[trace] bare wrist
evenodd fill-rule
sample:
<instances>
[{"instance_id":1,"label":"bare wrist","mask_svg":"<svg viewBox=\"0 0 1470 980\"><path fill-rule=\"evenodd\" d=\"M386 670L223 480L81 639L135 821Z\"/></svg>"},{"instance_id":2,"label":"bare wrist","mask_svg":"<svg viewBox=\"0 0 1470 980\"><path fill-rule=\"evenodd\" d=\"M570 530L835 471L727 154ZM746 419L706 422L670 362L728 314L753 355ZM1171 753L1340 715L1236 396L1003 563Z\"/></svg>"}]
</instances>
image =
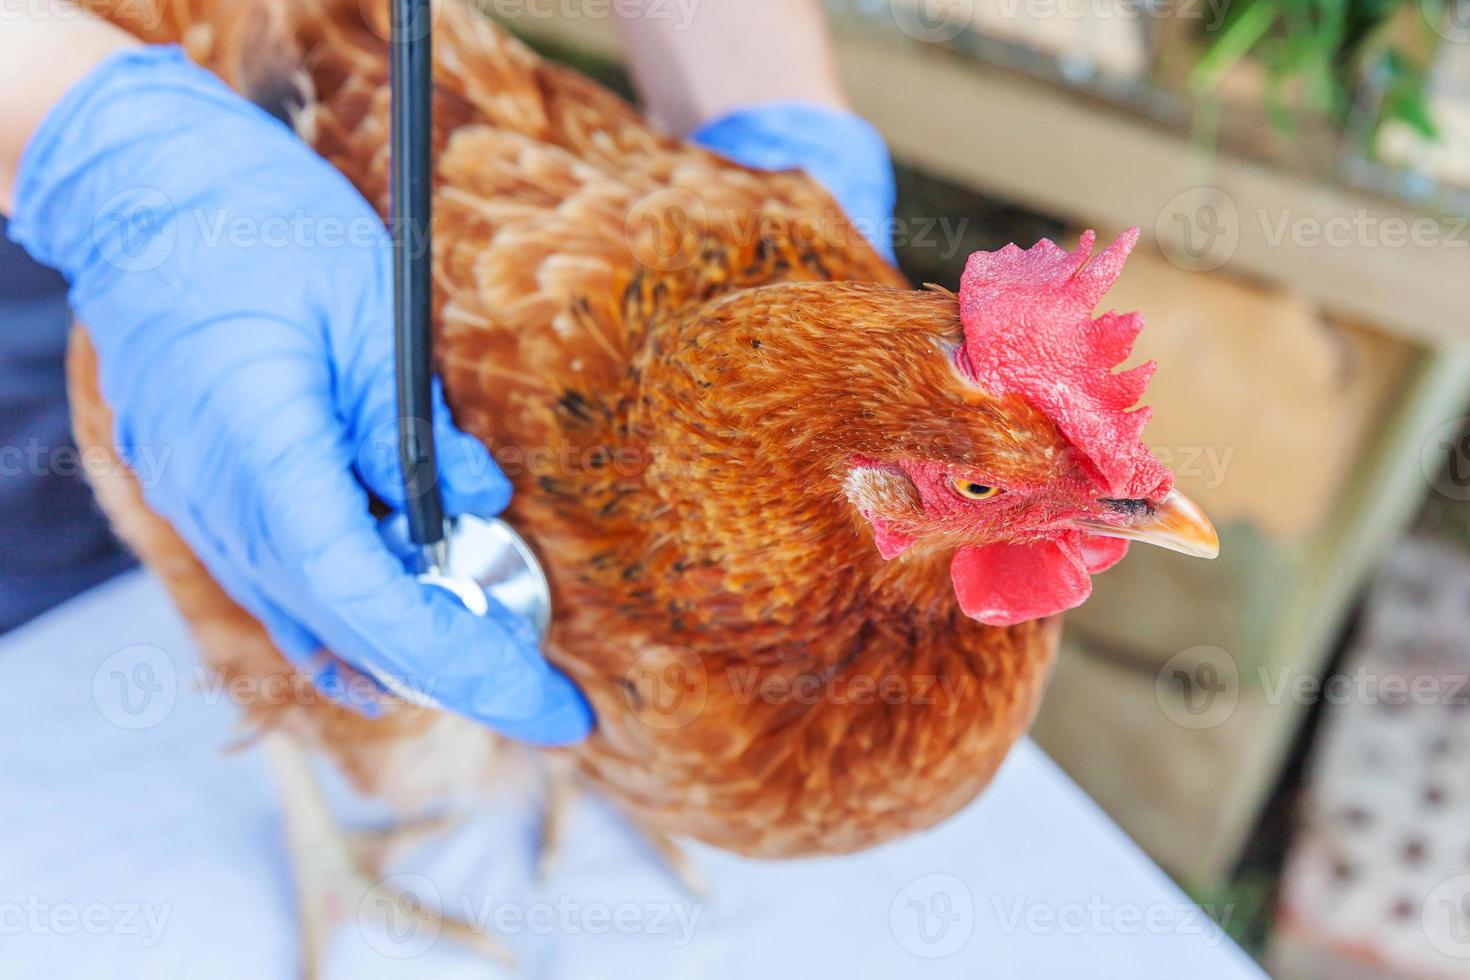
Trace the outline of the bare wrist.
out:
<instances>
[{"instance_id":1,"label":"bare wrist","mask_svg":"<svg viewBox=\"0 0 1470 980\"><path fill-rule=\"evenodd\" d=\"M838 110L850 109L841 87L823 12L816 0L702 0L684 21L667 14L677 5L647 3L624 10L619 22L632 74L651 117L671 133L682 136L712 120L740 108L779 102L801 102Z\"/></svg>"},{"instance_id":2,"label":"bare wrist","mask_svg":"<svg viewBox=\"0 0 1470 980\"><path fill-rule=\"evenodd\" d=\"M0 212L12 212L15 177L24 148L48 111L60 100L67 90L116 50L139 46L139 42L125 32L62 0L50 0L41 4L30 3L16 16L0 20L0 116L5 122L0 128Z\"/></svg>"}]
</instances>

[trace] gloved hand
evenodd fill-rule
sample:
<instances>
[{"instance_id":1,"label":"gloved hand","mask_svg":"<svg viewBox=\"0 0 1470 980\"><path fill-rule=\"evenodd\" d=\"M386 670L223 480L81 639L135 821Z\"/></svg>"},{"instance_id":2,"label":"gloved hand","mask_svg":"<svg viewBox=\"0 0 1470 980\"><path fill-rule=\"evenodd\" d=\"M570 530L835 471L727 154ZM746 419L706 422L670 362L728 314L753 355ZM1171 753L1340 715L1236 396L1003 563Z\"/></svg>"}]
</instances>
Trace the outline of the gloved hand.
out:
<instances>
[{"instance_id":1,"label":"gloved hand","mask_svg":"<svg viewBox=\"0 0 1470 980\"><path fill-rule=\"evenodd\" d=\"M395 688L408 688L515 738L546 744L571 743L589 732L591 711L575 688L540 657L531 628L499 607L479 619L441 591L418 584L379 538L363 484L388 503L402 504L403 490L395 454L391 245L380 219L344 178L280 124L189 63L178 49L154 47L113 54L51 109L25 151L19 170L10 236L70 280L72 303L98 351L101 390L116 414L116 445L140 475L148 504L170 521L226 590L264 623L284 653L304 664L323 647ZM436 408L442 487L449 512L492 516L507 504L511 488L482 445L453 428L441 399Z\"/></svg>"},{"instance_id":2,"label":"gloved hand","mask_svg":"<svg viewBox=\"0 0 1470 980\"><path fill-rule=\"evenodd\" d=\"M895 263L892 241L892 220L896 193L891 159L883 138L873 126L857 115L807 103L772 103L738 110L705 123L689 136L693 142L747 166L769 170L801 168L830 192L853 223L887 261Z\"/></svg>"}]
</instances>

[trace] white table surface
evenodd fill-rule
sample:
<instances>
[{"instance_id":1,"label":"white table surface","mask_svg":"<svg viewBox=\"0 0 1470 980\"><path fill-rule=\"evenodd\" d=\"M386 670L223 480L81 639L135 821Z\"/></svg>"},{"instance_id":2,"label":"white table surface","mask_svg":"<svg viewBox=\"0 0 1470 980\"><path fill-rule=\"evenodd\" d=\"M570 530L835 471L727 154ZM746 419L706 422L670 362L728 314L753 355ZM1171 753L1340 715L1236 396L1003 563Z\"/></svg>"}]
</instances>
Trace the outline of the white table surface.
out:
<instances>
[{"instance_id":1,"label":"white table surface","mask_svg":"<svg viewBox=\"0 0 1470 980\"><path fill-rule=\"evenodd\" d=\"M764 863L690 847L712 895L702 904L686 896L606 806L584 800L573 813L557 873L542 883L532 873L533 808L518 799L404 855L391 869L410 890L431 889L445 905L499 921L527 976L554 978L982 978L1222 980L1263 975L1029 740L1019 745L988 793L938 829L853 857ZM234 709L202 688L193 646L157 583L139 571L96 589L0 641L0 977L283 979L296 974L297 950L291 883L273 790L261 751L220 754L234 736ZM433 936L388 937L367 917L351 914L333 941L328 972L334 978L496 977L499 969Z\"/></svg>"}]
</instances>

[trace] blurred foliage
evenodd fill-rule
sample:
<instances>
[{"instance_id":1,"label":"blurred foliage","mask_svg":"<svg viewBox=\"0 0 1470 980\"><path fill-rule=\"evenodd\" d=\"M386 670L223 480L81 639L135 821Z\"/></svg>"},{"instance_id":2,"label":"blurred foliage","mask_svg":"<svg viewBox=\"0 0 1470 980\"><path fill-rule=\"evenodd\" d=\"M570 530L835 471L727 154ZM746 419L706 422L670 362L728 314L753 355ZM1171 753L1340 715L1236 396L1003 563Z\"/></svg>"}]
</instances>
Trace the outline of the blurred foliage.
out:
<instances>
[{"instance_id":1,"label":"blurred foliage","mask_svg":"<svg viewBox=\"0 0 1470 980\"><path fill-rule=\"evenodd\" d=\"M1258 961L1263 960L1271 934L1279 888L1278 868L1267 871L1251 871L1242 874L1228 885L1210 889L1186 888L1186 892L1236 944Z\"/></svg>"},{"instance_id":2,"label":"blurred foliage","mask_svg":"<svg viewBox=\"0 0 1470 980\"><path fill-rule=\"evenodd\" d=\"M1428 67L1439 39L1434 27L1443 15L1442 0L1235 0L1190 74L1191 87L1200 94L1216 92L1229 70L1249 56L1265 69L1267 111L1278 126L1291 131L1300 113L1322 116L1343 127L1352 127L1370 148L1379 128L1388 121L1402 122L1429 139L1438 138L1425 96Z\"/></svg>"}]
</instances>

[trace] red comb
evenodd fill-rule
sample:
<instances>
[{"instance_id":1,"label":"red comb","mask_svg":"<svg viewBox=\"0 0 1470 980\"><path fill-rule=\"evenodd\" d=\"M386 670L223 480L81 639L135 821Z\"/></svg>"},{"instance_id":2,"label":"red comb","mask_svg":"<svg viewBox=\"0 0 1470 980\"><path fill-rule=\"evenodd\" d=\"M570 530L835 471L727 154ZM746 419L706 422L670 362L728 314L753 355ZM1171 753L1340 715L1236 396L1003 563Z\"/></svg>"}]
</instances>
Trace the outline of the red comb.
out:
<instances>
[{"instance_id":1,"label":"red comb","mask_svg":"<svg viewBox=\"0 0 1470 980\"><path fill-rule=\"evenodd\" d=\"M1113 369L1129 356L1143 321L1139 313L1091 315L1098 302L1115 281L1140 234L1133 227L1094 257L1094 231L1083 232L1076 250L1069 253L1046 238L1025 251L1013 244L994 252L978 252L971 256L961 283L960 304L965 340L960 359L976 382L996 394L1016 394L1052 420L1064 437L1092 464L1101 490L1114 497L1155 499L1168 493L1173 478L1139 439L1151 413L1147 407L1133 410L1155 368L1153 361L1118 374Z\"/></svg>"}]
</instances>

